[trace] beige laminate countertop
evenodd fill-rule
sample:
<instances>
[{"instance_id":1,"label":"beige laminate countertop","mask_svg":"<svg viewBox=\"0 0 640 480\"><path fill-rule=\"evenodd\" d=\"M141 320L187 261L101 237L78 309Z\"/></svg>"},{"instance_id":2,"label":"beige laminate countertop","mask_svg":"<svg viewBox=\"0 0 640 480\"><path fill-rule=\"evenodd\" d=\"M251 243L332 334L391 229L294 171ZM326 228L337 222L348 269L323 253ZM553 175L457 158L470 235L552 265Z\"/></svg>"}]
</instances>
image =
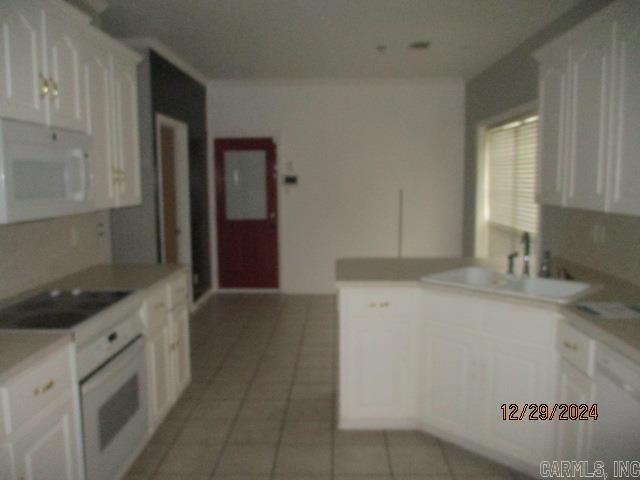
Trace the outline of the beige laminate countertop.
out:
<instances>
[{"instance_id":1,"label":"beige laminate countertop","mask_svg":"<svg viewBox=\"0 0 640 480\"><path fill-rule=\"evenodd\" d=\"M0 385L8 379L17 374L27 369L53 351L72 341L71 335L67 333L45 333L4 331L0 333Z\"/></svg>"},{"instance_id":2,"label":"beige laminate countertop","mask_svg":"<svg viewBox=\"0 0 640 480\"><path fill-rule=\"evenodd\" d=\"M59 289L71 289L78 288L88 290L144 290L152 287L185 267L178 265L163 264L153 265L117 265L106 264L93 266L89 268L45 284L0 302L0 306L13 303L46 290ZM26 368L48 353L66 342L72 341L72 334L65 332L4 331L0 330L0 382L4 381L11 376Z\"/></svg>"},{"instance_id":3,"label":"beige laminate countertop","mask_svg":"<svg viewBox=\"0 0 640 480\"><path fill-rule=\"evenodd\" d=\"M466 266L483 266L500 271L504 270L504 265L499 265L486 259L466 257L467 258L353 258L339 259L336 264L336 279L338 286L376 285L385 286L414 285L419 284L426 287L452 289L475 295L499 297L505 301L534 304L557 309L571 325L600 342L621 353L640 364L640 320L618 319L605 319L578 309L573 305L557 306L537 301L505 296L494 292L472 291L463 287L433 285L420 282L420 278L424 276ZM578 280L603 285L601 290L579 300L608 301L620 301L638 304L640 300L640 287L630 283L564 260L558 259L558 266L566 267Z\"/></svg>"}]
</instances>

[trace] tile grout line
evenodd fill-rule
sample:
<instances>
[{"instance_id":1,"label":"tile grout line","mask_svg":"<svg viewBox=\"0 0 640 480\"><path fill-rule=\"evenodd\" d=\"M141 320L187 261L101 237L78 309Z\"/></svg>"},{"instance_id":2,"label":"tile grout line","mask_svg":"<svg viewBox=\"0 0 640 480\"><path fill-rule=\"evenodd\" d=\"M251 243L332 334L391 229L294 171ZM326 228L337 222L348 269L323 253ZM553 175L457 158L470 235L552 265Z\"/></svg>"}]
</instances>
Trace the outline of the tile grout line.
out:
<instances>
[{"instance_id":1,"label":"tile grout line","mask_svg":"<svg viewBox=\"0 0 640 480\"><path fill-rule=\"evenodd\" d=\"M280 303L278 307L278 314L271 333L267 342L256 364L254 372L249 381L246 389L243 394L239 404L238 409L231 422L224 441L220 450L214 467L209 475L209 480L212 480L217 472L224 454L230 443L230 439L234 429L237 424L241 412L248 397L249 392L257 376L260 365L266 354L275 334L277 326L280 321L281 316L284 305L284 301L280 299ZM239 341L246 332L243 328L243 333L240 337ZM251 323L249 320L247 324Z\"/></svg>"},{"instance_id":2,"label":"tile grout line","mask_svg":"<svg viewBox=\"0 0 640 480\"><path fill-rule=\"evenodd\" d=\"M455 474L451 465L451 462L444 446L443 442L439 439L438 438L437 442L443 456L443 458L447 467L449 471L449 476L454 480L457 478Z\"/></svg>"},{"instance_id":3,"label":"tile grout line","mask_svg":"<svg viewBox=\"0 0 640 480\"><path fill-rule=\"evenodd\" d=\"M383 430L383 438L386 452L389 470L390 476L392 480L395 479L395 475L393 469L391 457L390 444L389 446L388 432L387 430Z\"/></svg>"},{"instance_id":4,"label":"tile grout line","mask_svg":"<svg viewBox=\"0 0 640 480\"><path fill-rule=\"evenodd\" d=\"M285 408L280 427L280 431L274 454L274 460L271 471L269 475L269 479L272 480L275 478L276 472L278 455L282 444L288 411L291 404L293 391L300 359L309 316L309 312L310 308L308 304L305 307L305 317L303 322L303 326L300 339L298 343L296 358L294 365L294 373L289 387L289 391L285 403Z\"/></svg>"},{"instance_id":5,"label":"tile grout line","mask_svg":"<svg viewBox=\"0 0 640 480\"><path fill-rule=\"evenodd\" d=\"M195 406L204 395L204 389L194 402L194 406L191 408L189 413L182 422L180 429L176 433L166 452L164 452L159 461L147 478L151 480L158 475L160 467L168 455L172 448L176 445L176 441L183 427L191 418L195 409ZM245 330L248 329L249 322L245 320L245 324L240 331L237 338L228 346L223 356L223 359L213 375L211 377L206 383L208 385L213 382L216 376L218 375L234 348L241 339ZM169 412L162 421L161 424L165 421L170 412ZM189 327L191 327L191 318L190 323Z\"/></svg>"}]
</instances>

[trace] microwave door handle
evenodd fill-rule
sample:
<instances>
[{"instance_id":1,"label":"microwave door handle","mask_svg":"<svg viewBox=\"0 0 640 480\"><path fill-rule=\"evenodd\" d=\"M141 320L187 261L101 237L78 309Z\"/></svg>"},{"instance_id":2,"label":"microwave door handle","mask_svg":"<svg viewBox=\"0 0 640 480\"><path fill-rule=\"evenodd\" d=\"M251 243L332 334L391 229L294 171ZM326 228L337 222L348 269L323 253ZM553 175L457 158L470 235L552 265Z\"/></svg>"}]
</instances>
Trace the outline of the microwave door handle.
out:
<instances>
[{"instance_id":1,"label":"microwave door handle","mask_svg":"<svg viewBox=\"0 0 640 480\"><path fill-rule=\"evenodd\" d=\"M78 175L77 179L78 185L70 185L69 194L75 201L81 201L85 199L86 193L86 176L87 172L86 165L86 154L81 148L77 148L70 151L72 161L68 162L71 169L78 167ZM67 181L71 181L74 176L70 174L67 177Z\"/></svg>"}]
</instances>

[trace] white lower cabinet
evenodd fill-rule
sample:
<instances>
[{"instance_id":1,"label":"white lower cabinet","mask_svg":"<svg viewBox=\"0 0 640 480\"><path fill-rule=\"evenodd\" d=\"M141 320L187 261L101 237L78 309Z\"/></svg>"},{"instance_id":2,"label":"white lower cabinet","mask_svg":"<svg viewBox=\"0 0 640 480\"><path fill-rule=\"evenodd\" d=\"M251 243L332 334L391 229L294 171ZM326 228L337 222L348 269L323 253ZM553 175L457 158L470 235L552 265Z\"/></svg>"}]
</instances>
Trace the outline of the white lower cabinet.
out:
<instances>
[{"instance_id":1,"label":"white lower cabinet","mask_svg":"<svg viewBox=\"0 0 640 480\"><path fill-rule=\"evenodd\" d=\"M178 398L190 381L191 377L190 364L190 357L189 314L186 304L181 304L170 314L171 346L173 349L171 353L171 368L174 390L175 388L174 397Z\"/></svg>"},{"instance_id":2,"label":"white lower cabinet","mask_svg":"<svg viewBox=\"0 0 640 480\"><path fill-rule=\"evenodd\" d=\"M425 370L423 379L424 417L430 425L451 433L469 438L481 439L483 416L478 414L478 410L484 410L486 377L486 363L483 357L484 350L478 342L477 334L453 327L444 327L437 325L430 326L426 328L425 349Z\"/></svg>"},{"instance_id":3,"label":"white lower cabinet","mask_svg":"<svg viewBox=\"0 0 640 480\"><path fill-rule=\"evenodd\" d=\"M19 480L76 480L80 479L77 437L74 424L74 406L70 395L56 407L34 423L33 427L27 428L15 437L14 448L16 475Z\"/></svg>"},{"instance_id":4,"label":"white lower cabinet","mask_svg":"<svg viewBox=\"0 0 640 480\"><path fill-rule=\"evenodd\" d=\"M339 399L341 428L422 428L525 470L533 472L541 460L553 457L556 422L529 419L530 408L522 420L504 420L502 405L517 404L521 410L526 405L554 402L558 356L554 347L559 317L555 310L435 289L344 287L340 289L340 370Z\"/></svg>"},{"instance_id":5,"label":"white lower cabinet","mask_svg":"<svg viewBox=\"0 0 640 480\"><path fill-rule=\"evenodd\" d=\"M0 416L4 416L4 428L0 432L0 480L81 480L83 469L80 441L80 426L79 405L76 386L77 380L72 361L74 354L72 345L68 344L52 352L36 363L10 378L0 385Z\"/></svg>"},{"instance_id":6,"label":"white lower cabinet","mask_svg":"<svg viewBox=\"0 0 640 480\"><path fill-rule=\"evenodd\" d=\"M592 423L588 421L561 421L558 425L555 457L559 459L574 460L588 460ZM583 404L592 405L594 397L594 383L592 379L565 360L561 362L558 388L559 390L558 401L564 404Z\"/></svg>"},{"instance_id":7,"label":"white lower cabinet","mask_svg":"<svg viewBox=\"0 0 640 480\"><path fill-rule=\"evenodd\" d=\"M386 428L416 426L418 421L420 322L417 310L413 315L406 314L394 315L385 312L394 309L394 302L407 300L407 305L418 302L411 301L419 294L414 290L401 291L393 289L352 290L340 292L341 313L340 318L340 428Z\"/></svg>"},{"instance_id":8,"label":"white lower cabinet","mask_svg":"<svg viewBox=\"0 0 640 480\"><path fill-rule=\"evenodd\" d=\"M171 396L170 345L170 330L168 321L165 321L163 325L149 335L145 345L146 353L149 399L149 413L151 421L151 429L155 428L158 421L164 417L171 405L172 395Z\"/></svg>"},{"instance_id":9,"label":"white lower cabinet","mask_svg":"<svg viewBox=\"0 0 640 480\"><path fill-rule=\"evenodd\" d=\"M186 283L186 274L180 272L153 289L148 295L142 308L145 327L145 346L147 367L149 417L150 432L153 433L190 382L191 376L189 337L189 313L185 297L176 294ZM174 302L174 298L182 298L179 303Z\"/></svg>"},{"instance_id":10,"label":"white lower cabinet","mask_svg":"<svg viewBox=\"0 0 640 480\"><path fill-rule=\"evenodd\" d=\"M549 458L553 454L552 442L555 423L536 419L540 413L534 408L528 408L522 420L504 420L502 405L517 404L522 412L524 405L536 405L550 403L554 400L555 370L555 355L543 349L524 344L526 338L520 338L522 343L510 342L502 340L489 342L487 353L488 390L487 415L487 438L496 450L532 465L537 465L541 459ZM517 322L517 310L513 317Z\"/></svg>"}]
</instances>

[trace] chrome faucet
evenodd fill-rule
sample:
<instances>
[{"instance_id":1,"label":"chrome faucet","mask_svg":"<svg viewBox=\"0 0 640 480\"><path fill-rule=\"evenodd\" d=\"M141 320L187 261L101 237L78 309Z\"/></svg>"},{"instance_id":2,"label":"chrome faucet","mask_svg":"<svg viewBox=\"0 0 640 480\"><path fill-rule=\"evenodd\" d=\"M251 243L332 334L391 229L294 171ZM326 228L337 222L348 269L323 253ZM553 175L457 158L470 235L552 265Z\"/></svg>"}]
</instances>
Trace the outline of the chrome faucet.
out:
<instances>
[{"instance_id":1,"label":"chrome faucet","mask_svg":"<svg viewBox=\"0 0 640 480\"><path fill-rule=\"evenodd\" d=\"M524 232L521 238L521 242L524 246L523 251L523 267L522 272L523 276L530 276L530 248L531 240L529 232Z\"/></svg>"},{"instance_id":2,"label":"chrome faucet","mask_svg":"<svg viewBox=\"0 0 640 480\"><path fill-rule=\"evenodd\" d=\"M515 251L513 252L507 256L508 260L508 269L507 273L511 275L515 274L514 273L514 262L516 257L518 257L518 253L519 252Z\"/></svg>"}]
</instances>

